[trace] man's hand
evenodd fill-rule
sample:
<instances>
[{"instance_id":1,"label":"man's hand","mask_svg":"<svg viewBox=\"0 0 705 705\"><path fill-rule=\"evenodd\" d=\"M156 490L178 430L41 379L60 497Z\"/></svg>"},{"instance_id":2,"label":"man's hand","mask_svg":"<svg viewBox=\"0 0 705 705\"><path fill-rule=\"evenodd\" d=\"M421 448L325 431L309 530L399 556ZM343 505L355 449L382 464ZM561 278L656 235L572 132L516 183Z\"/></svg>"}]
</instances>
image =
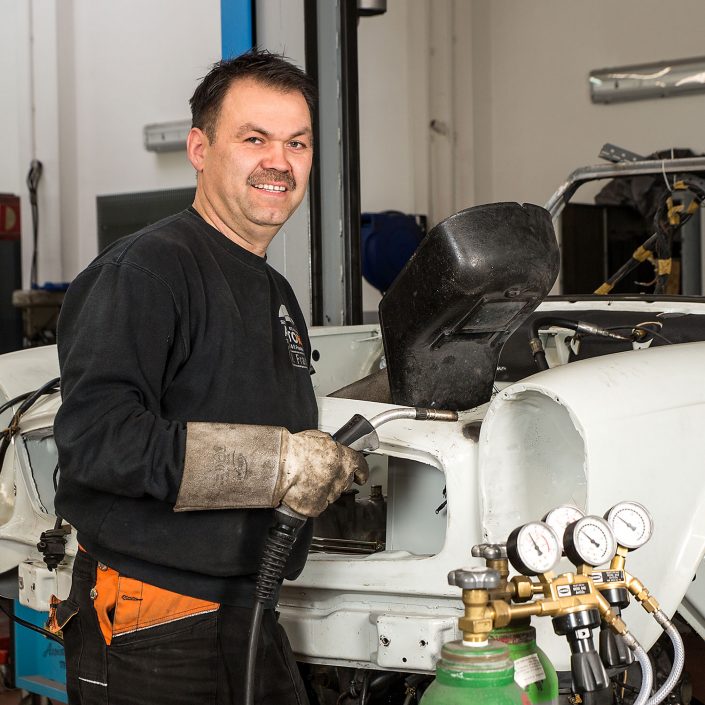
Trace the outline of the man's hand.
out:
<instances>
[{"instance_id":1,"label":"man's hand","mask_svg":"<svg viewBox=\"0 0 705 705\"><path fill-rule=\"evenodd\" d=\"M334 441L330 435L316 430L311 430L289 435L282 444L280 471L273 495L293 510L307 517L315 517L321 514L329 504L333 502L354 482L360 485L366 482L370 473L365 459L362 454Z\"/></svg>"},{"instance_id":2,"label":"man's hand","mask_svg":"<svg viewBox=\"0 0 705 705\"><path fill-rule=\"evenodd\" d=\"M329 434L314 430L292 434L283 427L191 422L187 426L187 437L182 481L174 509L178 511L276 507L283 501L293 510L307 517L316 517L346 489L354 482L361 484L367 481L369 472L364 455L334 441Z\"/></svg>"}]
</instances>

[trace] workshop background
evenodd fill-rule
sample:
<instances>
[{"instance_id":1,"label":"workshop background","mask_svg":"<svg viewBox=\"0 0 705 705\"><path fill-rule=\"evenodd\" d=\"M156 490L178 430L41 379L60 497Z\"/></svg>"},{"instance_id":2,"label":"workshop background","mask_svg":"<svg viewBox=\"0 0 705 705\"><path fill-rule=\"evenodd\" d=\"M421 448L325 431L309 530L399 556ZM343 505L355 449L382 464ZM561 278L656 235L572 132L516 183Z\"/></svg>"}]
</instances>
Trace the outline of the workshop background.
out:
<instances>
[{"instance_id":1,"label":"workshop background","mask_svg":"<svg viewBox=\"0 0 705 705\"><path fill-rule=\"evenodd\" d=\"M601 146L606 140L642 154L675 146L705 151L705 94L607 105L591 104L587 76L594 69L702 55L705 4L697 0L684 0L676 5L659 0L592 0L586 3L540 0L389 0L385 15L360 19L358 37L362 212L390 210L427 214L429 227L451 213L474 204L508 199L543 204L574 167L595 163ZM210 64L220 58L220 0L122 0L118 3L71 0L0 0L0 132L5 138L0 170L0 193L21 194L23 287L28 285L31 251L31 218L25 179L31 158L41 159L45 168L38 197L41 217L38 281L69 282L98 252L96 200L97 196L193 186L195 178L183 152L156 153L144 150L143 126L189 117L187 98ZM303 0L257 0L257 43L304 63ZM308 218L304 207L271 249L270 261L289 276L307 312L307 253L297 243L306 242ZM364 311L376 311L380 293L364 283ZM576 200L590 199L587 189Z\"/></svg>"},{"instance_id":2,"label":"workshop background","mask_svg":"<svg viewBox=\"0 0 705 705\"><path fill-rule=\"evenodd\" d=\"M427 230L452 213L479 204L511 200L542 205L576 167L599 163L599 150L606 141L644 155L673 148L705 153L705 93L600 105L591 102L588 75L596 69L704 56L705 3L699 0L670 3L663 0L388 0L385 14L360 18L357 37L359 124L360 212L394 211L423 216ZM38 264L36 283L56 283L57 295L97 254L101 245L102 212L114 197L194 188L196 178L183 150L157 151L145 148L144 126L188 120L188 99L198 81L222 55L223 8L236 0L0 0L0 132L4 137L0 176L0 320L10 306L8 290L30 290L33 247L32 211L26 177L33 159L42 160L43 170L37 188ZM286 55L305 68L305 0L258 0L254 2L257 45ZM269 248L269 261L289 279L310 322L312 309L309 205L306 201ZM703 641L686 632L694 692L701 702L705 697L705 673L701 672ZM364 321L376 321L381 292L362 280ZM7 668L7 624L0 619L0 677ZM705 294L705 248L699 248L698 290L677 292ZM603 184L593 184L579 191L574 202L590 203ZM12 204L3 194L19 197L20 227L6 215ZM11 276L1 253L10 247L21 260ZM566 292L559 277L553 292ZM326 323L345 322L328 316Z\"/></svg>"}]
</instances>

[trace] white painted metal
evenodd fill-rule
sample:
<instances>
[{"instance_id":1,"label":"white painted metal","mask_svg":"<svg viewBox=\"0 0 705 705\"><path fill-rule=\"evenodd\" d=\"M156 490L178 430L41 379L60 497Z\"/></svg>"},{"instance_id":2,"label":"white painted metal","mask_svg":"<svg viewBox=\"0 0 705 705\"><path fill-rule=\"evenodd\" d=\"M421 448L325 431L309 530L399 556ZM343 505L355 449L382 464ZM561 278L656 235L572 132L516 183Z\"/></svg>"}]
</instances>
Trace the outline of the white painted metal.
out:
<instances>
[{"instance_id":1,"label":"white painted metal","mask_svg":"<svg viewBox=\"0 0 705 705\"><path fill-rule=\"evenodd\" d=\"M312 352L312 366L316 372L311 376L316 396L325 396L338 389L379 370L382 363L383 351L382 340L379 325L372 324L357 326L329 326L312 328L310 333Z\"/></svg>"},{"instance_id":2,"label":"white painted metal","mask_svg":"<svg viewBox=\"0 0 705 705\"><path fill-rule=\"evenodd\" d=\"M48 571L43 561L29 559L20 563L18 576L19 588L19 601L25 606L38 611L46 611L52 595L60 596L64 598L69 594L71 579L70 571L62 567L56 571Z\"/></svg>"},{"instance_id":3,"label":"white painted metal","mask_svg":"<svg viewBox=\"0 0 705 705\"><path fill-rule=\"evenodd\" d=\"M627 570L641 579L658 599L666 613L673 615L691 583L705 550L705 485L702 481L703 438L700 430L705 422L705 379L692 372L705 352L705 343L698 342L610 355L575 363L537 374L502 391L490 405L480 435L480 467L484 532L488 540L501 540L515 526L545 512L560 501L573 503L588 513L603 515L619 498L641 502L654 516L655 531L651 542L641 550L628 555ZM650 647L660 632L658 625L635 605L624 616L642 644ZM546 651L556 659L550 645Z\"/></svg>"},{"instance_id":4,"label":"white painted metal","mask_svg":"<svg viewBox=\"0 0 705 705\"><path fill-rule=\"evenodd\" d=\"M446 573L459 567L481 563L470 555L471 546L484 540L503 540L518 524L538 519L554 506L570 503L590 513L602 514L619 500L638 500L652 512L655 525L653 540L627 558L627 569L642 579L671 615L687 593L680 611L705 636L705 592L699 580L690 585L705 551L705 488L700 472L705 414L705 383L698 371L705 352L705 343L691 343L609 355L563 366L533 375L498 392L490 403L461 413L458 423L395 420L379 428L380 448L370 457L375 483L387 486L389 550L368 556L313 553L299 579L283 587L280 604L281 616L297 656L311 662L407 671L431 671L442 644L457 635L455 622L462 609L458 588L447 586ZM39 505L34 483L23 461L22 439L17 439L0 473L0 571L22 564L22 602L39 607L49 591L64 597L68 586L68 565L55 579L42 566L35 545L41 531L52 526L54 518ZM379 368L383 345L376 325L342 329L313 329L312 345L320 357L314 364L322 430L334 431L356 413L371 417L394 406L320 396ZM0 356L0 392L8 397L32 389L56 375L56 349L47 348ZM705 304L679 303L550 301L542 304L541 311L613 309L643 312L647 321L659 310L705 315ZM566 642L553 635L549 619L536 619L540 644L560 671L569 668ZM57 396L39 403L22 421L23 434L50 426L59 403ZM623 615L638 639L649 648L659 631L635 604ZM446 485L448 506L436 515ZM559 570L570 569L563 560Z\"/></svg>"},{"instance_id":5,"label":"white painted metal","mask_svg":"<svg viewBox=\"0 0 705 705\"><path fill-rule=\"evenodd\" d=\"M48 346L40 348L36 348L4 354L0 358L0 403L14 398L19 395L33 390L52 379L59 376L59 367L56 346Z\"/></svg>"}]
</instances>

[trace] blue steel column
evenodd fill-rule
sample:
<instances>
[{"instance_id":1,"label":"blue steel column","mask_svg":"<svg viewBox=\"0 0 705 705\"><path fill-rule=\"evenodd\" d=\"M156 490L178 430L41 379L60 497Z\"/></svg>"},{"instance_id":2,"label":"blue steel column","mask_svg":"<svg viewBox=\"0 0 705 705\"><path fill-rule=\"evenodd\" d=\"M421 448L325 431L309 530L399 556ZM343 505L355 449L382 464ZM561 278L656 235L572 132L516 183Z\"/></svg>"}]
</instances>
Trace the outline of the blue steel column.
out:
<instances>
[{"instance_id":1,"label":"blue steel column","mask_svg":"<svg viewBox=\"0 0 705 705\"><path fill-rule=\"evenodd\" d=\"M252 0L221 0L221 55L223 59L228 59L239 55L252 47L254 40L253 15L253 5Z\"/></svg>"}]
</instances>

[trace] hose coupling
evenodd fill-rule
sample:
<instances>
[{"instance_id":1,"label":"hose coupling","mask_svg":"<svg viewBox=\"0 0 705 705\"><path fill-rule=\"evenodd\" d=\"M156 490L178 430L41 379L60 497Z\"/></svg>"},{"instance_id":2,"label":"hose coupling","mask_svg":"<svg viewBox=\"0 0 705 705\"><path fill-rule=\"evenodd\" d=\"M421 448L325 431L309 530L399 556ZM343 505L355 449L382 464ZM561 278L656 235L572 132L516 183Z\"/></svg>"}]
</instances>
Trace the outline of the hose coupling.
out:
<instances>
[{"instance_id":1,"label":"hose coupling","mask_svg":"<svg viewBox=\"0 0 705 705\"><path fill-rule=\"evenodd\" d=\"M635 651L639 646L639 644L635 638L631 633L627 631L621 635L624 642L630 650Z\"/></svg>"},{"instance_id":2,"label":"hose coupling","mask_svg":"<svg viewBox=\"0 0 705 705\"><path fill-rule=\"evenodd\" d=\"M621 334L615 333L606 329L584 321L577 321L576 333L591 335L625 341L631 340L630 338Z\"/></svg>"},{"instance_id":3,"label":"hose coupling","mask_svg":"<svg viewBox=\"0 0 705 705\"><path fill-rule=\"evenodd\" d=\"M540 339L538 337L534 337L529 340L529 345L531 352L534 357L538 353L543 352L544 349Z\"/></svg>"},{"instance_id":4,"label":"hose coupling","mask_svg":"<svg viewBox=\"0 0 705 705\"><path fill-rule=\"evenodd\" d=\"M672 623L666 613L659 608L653 612L653 616L657 623L665 630L672 626Z\"/></svg>"},{"instance_id":5,"label":"hose coupling","mask_svg":"<svg viewBox=\"0 0 705 705\"><path fill-rule=\"evenodd\" d=\"M416 420L426 420L437 421L454 422L458 420L458 413L457 411L416 407Z\"/></svg>"}]
</instances>

